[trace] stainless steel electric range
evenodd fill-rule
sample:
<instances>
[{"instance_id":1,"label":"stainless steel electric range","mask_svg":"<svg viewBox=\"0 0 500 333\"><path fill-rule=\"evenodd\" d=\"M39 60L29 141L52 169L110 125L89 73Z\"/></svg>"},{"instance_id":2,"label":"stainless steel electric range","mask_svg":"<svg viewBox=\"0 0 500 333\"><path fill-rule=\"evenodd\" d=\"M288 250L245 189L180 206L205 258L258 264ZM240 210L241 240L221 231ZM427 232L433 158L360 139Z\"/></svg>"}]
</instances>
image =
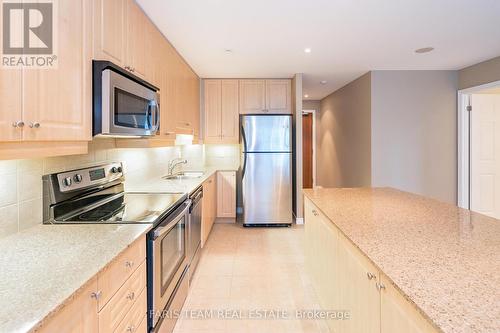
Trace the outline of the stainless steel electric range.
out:
<instances>
[{"instance_id":1,"label":"stainless steel electric range","mask_svg":"<svg viewBox=\"0 0 500 333\"><path fill-rule=\"evenodd\" d=\"M124 191L124 175L122 163L111 163L93 167L56 173L43 176L43 196L44 224L118 224L141 223L151 224L152 228L147 235L148 331L170 332L175 324L175 320L166 318L163 313L181 310L188 291L188 272L190 249L189 245L191 201L185 193L128 193Z\"/></svg>"}]
</instances>

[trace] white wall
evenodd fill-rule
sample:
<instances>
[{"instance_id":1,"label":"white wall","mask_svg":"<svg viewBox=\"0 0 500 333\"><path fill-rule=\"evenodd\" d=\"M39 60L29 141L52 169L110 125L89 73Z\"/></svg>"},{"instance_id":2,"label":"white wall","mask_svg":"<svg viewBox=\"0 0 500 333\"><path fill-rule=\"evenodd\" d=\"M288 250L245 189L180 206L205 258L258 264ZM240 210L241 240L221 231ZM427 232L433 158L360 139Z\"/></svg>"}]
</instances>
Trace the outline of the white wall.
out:
<instances>
[{"instance_id":1,"label":"white wall","mask_svg":"<svg viewBox=\"0 0 500 333\"><path fill-rule=\"evenodd\" d=\"M456 203L457 155L456 135L457 121L457 71L373 71L372 76L372 110L371 115L372 123L371 130L372 186L388 186L424 195L452 203Z\"/></svg>"}]
</instances>

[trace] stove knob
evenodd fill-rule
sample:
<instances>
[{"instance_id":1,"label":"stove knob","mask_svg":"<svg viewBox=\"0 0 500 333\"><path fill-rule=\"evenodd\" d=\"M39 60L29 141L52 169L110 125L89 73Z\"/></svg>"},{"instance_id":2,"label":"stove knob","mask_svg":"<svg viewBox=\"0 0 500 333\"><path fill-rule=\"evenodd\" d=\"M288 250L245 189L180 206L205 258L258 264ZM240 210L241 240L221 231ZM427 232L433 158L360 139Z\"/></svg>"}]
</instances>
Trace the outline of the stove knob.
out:
<instances>
[{"instance_id":1,"label":"stove knob","mask_svg":"<svg viewBox=\"0 0 500 333\"><path fill-rule=\"evenodd\" d=\"M81 174L75 174L73 178L73 179L75 183L79 183L81 182L83 178Z\"/></svg>"},{"instance_id":2,"label":"stove knob","mask_svg":"<svg viewBox=\"0 0 500 333\"><path fill-rule=\"evenodd\" d=\"M122 168L121 166L115 167L117 166L113 167L112 166L111 172L114 173L120 173L122 172Z\"/></svg>"},{"instance_id":3,"label":"stove knob","mask_svg":"<svg viewBox=\"0 0 500 333\"><path fill-rule=\"evenodd\" d=\"M71 177L67 177L62 180L64 181L62 181L64 186L67 187L71 186L72 182L72 178Z\"/></svg>"}]
</instances>

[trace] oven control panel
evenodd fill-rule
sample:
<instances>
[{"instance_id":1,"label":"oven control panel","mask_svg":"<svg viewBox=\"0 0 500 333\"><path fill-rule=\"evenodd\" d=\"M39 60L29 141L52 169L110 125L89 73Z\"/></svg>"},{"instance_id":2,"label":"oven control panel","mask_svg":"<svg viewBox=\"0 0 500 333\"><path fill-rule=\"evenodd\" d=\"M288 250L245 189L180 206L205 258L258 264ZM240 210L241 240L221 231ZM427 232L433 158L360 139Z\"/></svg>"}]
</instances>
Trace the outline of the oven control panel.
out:
<instances>
[{"instance_id":1,"label":"oven control panel","mask_svg":"<svg viewBox=\"0 0 500 333\"><path fill-rule=\"evenodd\" d=\"M60 192L66 192L108 183L123 177L123 168L122 163L110 163L110 164L65 172L57 174L57 178Z\"/></svg>"}]
</instances>

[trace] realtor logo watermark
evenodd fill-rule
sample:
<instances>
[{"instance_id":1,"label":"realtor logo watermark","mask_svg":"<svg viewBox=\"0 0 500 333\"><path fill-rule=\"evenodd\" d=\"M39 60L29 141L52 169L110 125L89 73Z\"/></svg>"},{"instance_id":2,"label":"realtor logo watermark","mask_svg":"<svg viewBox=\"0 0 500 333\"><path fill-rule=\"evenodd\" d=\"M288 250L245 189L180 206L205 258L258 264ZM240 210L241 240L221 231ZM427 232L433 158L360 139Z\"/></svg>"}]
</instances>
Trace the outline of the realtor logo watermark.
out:
<instances>
[{"instance_id":1,"label":"realtor logo watermark","mask_svg":"<svg viewBox=\"0 0 500 333\"><path fill-rule=\"evenodd\" d=\"M48 0L33 2L21 2L21 0L4 0L2 3L2 55L1 64L3 68L57 68L56 41L57 43L56 34L57 30L55 24L57 21L56 11L57 7L54 1Z\"/></svg>"}]
</instances>

